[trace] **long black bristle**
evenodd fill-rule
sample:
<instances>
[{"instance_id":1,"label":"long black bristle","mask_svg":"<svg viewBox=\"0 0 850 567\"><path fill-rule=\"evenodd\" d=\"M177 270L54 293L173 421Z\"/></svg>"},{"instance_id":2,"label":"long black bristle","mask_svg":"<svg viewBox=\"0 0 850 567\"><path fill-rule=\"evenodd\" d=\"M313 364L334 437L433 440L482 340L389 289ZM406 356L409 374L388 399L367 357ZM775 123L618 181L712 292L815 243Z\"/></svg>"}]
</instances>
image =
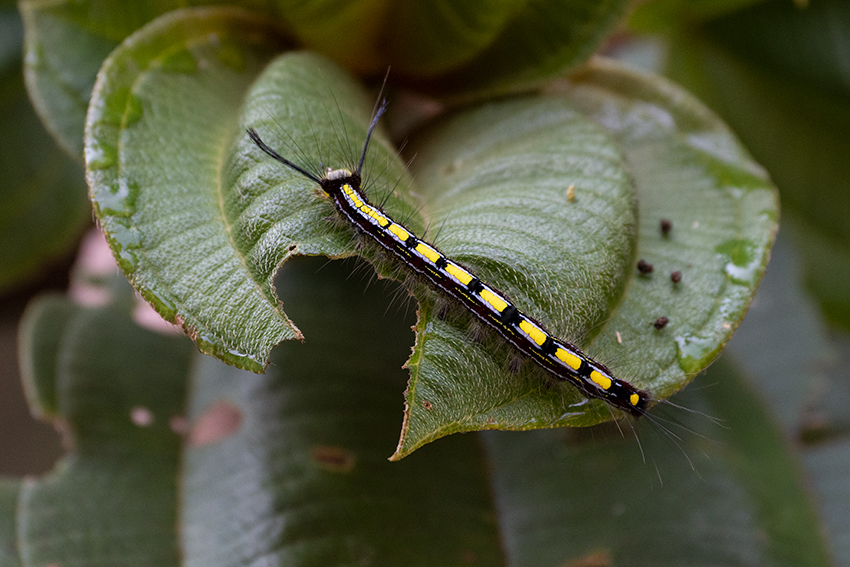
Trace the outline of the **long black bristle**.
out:
<instances>
[{"instance_id":1,"label":"long black bristle","mask_svg":"<svg viewBox=\"0 0 850 567\"><path fill-rule=\"evenodd\" d=\"M374 114L368 129L360 160L356 172L359 176L361 174L372 134L380 119L387 109L388 103L386 99L384 99Z\"/></svg>"},{"instance_id":2,"label":"long black bristle","mask_svg":"<svg viewBox=\"0 0 850 567\"><path fill-rule=\"evenodd\" d=\"M321 184L321 179L290 161L281 156L266 144L262 140L257 132L252 128L248 128L247 132L252 141L264 152L274 159L315 182Z\"/></svg>"}]
</instances>

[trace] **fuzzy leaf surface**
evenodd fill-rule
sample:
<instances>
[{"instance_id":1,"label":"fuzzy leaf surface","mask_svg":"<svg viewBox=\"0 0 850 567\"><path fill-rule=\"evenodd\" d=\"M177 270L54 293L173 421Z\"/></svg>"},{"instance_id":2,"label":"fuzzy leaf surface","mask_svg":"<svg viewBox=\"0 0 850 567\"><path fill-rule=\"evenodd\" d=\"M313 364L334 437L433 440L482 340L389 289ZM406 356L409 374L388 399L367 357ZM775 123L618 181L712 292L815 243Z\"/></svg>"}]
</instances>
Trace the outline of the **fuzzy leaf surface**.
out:
<instances>
[{"instance_id":1,"label":"fuzzy leaf surface","mask_svg":"<svg viewBox=\"0 0 850 567\"><path fill-rule=\"evenodd\" d=\"M829 0L815 3L803 10L780 3L766 3L704 24L686 38L676 38L669 62L669 72L714 107L736 130L758 160L769 169L782 195L784 208L803 248L808 271L807 283L815 293L828 319L846 329L850 329L850 301L846 292L850 268L850 225L846 222L850 209L850 194L847 190L850 169L846 157L850 151L850 38L850 4Z\"/></svg>"},{"instance_id":2,"label":"fuzzy leaf surface","mask_svg":"<svg viewBox=\"0 0 850 567\"><path fill-rule=\"evenodd\" d=\"M223 156L227 156L235 139L245 135L238 122L238 112L247 88L280 46L278 34L263 19L238 10L210 8L169 14L135 34L110 56L99 76L88 117L86 151L87 173L94 208L119 264L135 286L166 320L179 322L202 349L232 363L260 371L267 362L269 349L280 341L300 335L281 312L270 282L280 260L259 268L250 264L226 204L230 198L222 189Z\"/></svg>"},{"instance_id":3,"label":"fuzzy leaf surface","mask_svg":"<svg viewBox=\"0 0 850 567\"><path fill-rule=\"evenodd\" d=\"M523 137L536 124L528 115L502 124L486 113L517 103L499 103L450 118L432 131L414 163L414 175L436 210L434 223L445 233L443 252L464 261L555 334L572 341L626 379L661 400L678 390L716 357L747 310L768 259L778 216L776 195L766 175L718 119L678 87L659 78L636 74L611 63L599 62L569 82L557 83L534 103L540 109L556 100L609 145L597 145L572 133L564 138L575 148L552 146L535 154L528 149L546 141L539 131ZM439 318L433 306L424 301L413 358L405 425L396 458L441 435L477 429L524 429L597 423L612 415L601 401L589 401L567 384L544 389L545 376L535 368L516 376L505 370L510 354L474 343L464 325ZM604 165L602 147L611 147L620 155L619 176L627 171L630 190L618 195L608 176L618 168ZM638 257L655 266L653 274L639 276L634 263ZM628 212L636 201L637 215L616 225L617 209ZM507 261L498 265L498 250L514 246ZM661 234L661 218L673 222L669 237ZM653 323L661 316L669 318L666 328L654 330ZM575 181L575 203L566 198L567 186ZM479 130L471 126L477 120L493 126ZM682 283L671 282L674 270L682 273ZM479 182L481 196L467 204ZM557 118L541 121L552 131ZM551 180L545 177L546 170L559 171ZM497 216L486 209L501 205ZM575 172L557 170L577 166Z\"/></svg>"},{"instance_id":4,"label":"fuzzy leaf surface","mask_svg":"<svg viewBox=\"0 0 850 567\"><path fill-rule=\"evenodd\" d=\"M185 2L174 0L139 0L128 3L116 0L63 0L48 2L33 0L21 0L19 7L25 23L25 76L30 97L45 125L62 148L75 159L82 160L83 154L85 116L98 70L113 49L135 31L158 16L188 6L233 3L226 0L192 0ZM261 9L268 3L263 0L250 0L238 3L239 7Z\"/></svg>"},{"instance_id":5,"label":"fuzzy leaf surface","mask_svg":"<svg viewBox=\"0 0 850 567\"><path fill-rule=\"evenodd\" d=\"M571 82L555 83L546 92L487 104L445 116L410 138L416 158L410 180L381 132L367 156L366 187L373 200L421 237L430 225L440 247L498 289L557 336L573 341L658 400L670 396L715 358L743 316L767 262L777 215L775 196L767 178L718 119L674 85L600 61ZM276 150L319 177L323 166L354 168L369 118L372 101L342 71L317 55L289 52L265 67L261 75L232 74L233 53L208 40L205 26L242 31L252 18L225 10L188 12L155 22L114 53L103 71L90 116L87 157L95 207L122 268L149 302L168 320L180 322L202 350L245 369L262 370L275 343L301 335L282 310L271 282L279 265L297 255L347 256L359 252L374 264L381 276L405 280L403 267L386 260L344 224L327 222L335 213L314 182L266 156L243 133L253 127ZM511 354L491 339L476 344L464 315L441 320L435 296L422 285L413 285L420 309L405 419L396 459L445 434L488 428L517 429L593 424L612 417L607 405L586 399L566 383L550 389L542 372L527 363L517 377L506 369ZM636 258L658 265L655 275L637 277ZM184 26L197 53L172 46ZM665 238L658 227L662 217L673 222L674 232ZM133 63L142 53L152 61L148 70ZM669 326L656 332L653 321L668 316ZM681 285L669 281L673 270L684 274ZM230 50L248 49L236 40Z\"/></svg>"}]
</instances>

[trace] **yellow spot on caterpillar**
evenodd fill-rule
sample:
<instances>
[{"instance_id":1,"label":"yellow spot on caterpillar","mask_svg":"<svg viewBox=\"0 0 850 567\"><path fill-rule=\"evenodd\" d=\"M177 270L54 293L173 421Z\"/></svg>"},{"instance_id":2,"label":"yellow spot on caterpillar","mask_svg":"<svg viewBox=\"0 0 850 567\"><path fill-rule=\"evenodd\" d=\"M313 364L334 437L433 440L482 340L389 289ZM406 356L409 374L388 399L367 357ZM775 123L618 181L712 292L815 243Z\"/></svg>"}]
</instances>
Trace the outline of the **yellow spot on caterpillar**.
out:
<instances>
[{"instance_id":1,"label":"yellow spot on caterpillar","mask_svg":"<svg viewBox=\"0 0 850 567\"><path fill-rule=\"evenodd\" d=\"M590 373L590 379L604 390L608 390L612 384L612 380L595 370Z\"/></svg>"},{"instance_id":2,"label":"yellow spot on caterpillar","mask_svg":"<svg viewBox=\"0 0 850 567\"><path fill-rule=\"evenodd\" d=\"M468 285L472 280L472 275L467 272L455 264L449 262L444 270L464 285Z\"/></svg>"},{"instance_id":3,"label":"yellow spot on caterpillar","mask_svg":"<svg viewBox=\"0 0 850 567\"><path fill-rule=\"evenodd\" d=\"M436 263L442 256L435 250L429 246L421 242L416 245L415 250L424 256L433 263L437 264Z\"/></svg>"},{"instance_id":4,"label":"yellow spot on caterpillar","mask_svg":"<svg viewBox=\"0 0 850 567\"><path fill-rule=\"evenodd\" d=\"M527 334L538 346L542 345L546 341L547 335L538 327L526 319L522 319L519 325L521 330Z\"/></svg>"},{"instance_id":5,"label":"yellow spot on caterpillar","mask_svg":"<svg viewBox=\"0 0 850 567\"><path fill-rule=\"evenodd\" d=\"M394 223L389 226L388 230L393 234L397 236L401 241L407 241L410 235L404 228L397 224Z\"/></svg>"},{"instance_id":6,"label":"yellow spot on caterpillar","mask_svg":"<svg viewBox=\"0 0 850 567\"><path fill-rule=\"evenodd\" d=\"M343 186L343 191L346 195L350 197L351 200L355 207L359 209L364 206L364 202L359 198L357 194L350 185L347 184Z\"/></svg>"},{"instance_id":7,"label":"yellow spot on caterpillar","mask_svg":"<svg viewBox=\"0 0 850 567\"><path fill-rule=\"evenodd\" d=\"M562 348L558 348L555 353L555 356L574 370L578 370L581 365L581 359L577 356L570 352Z\"/></svg>"},{"instance_id":8,"label":"yellow spot on caterpillar","mask_svg":"<svg viewBox=\"0 0 850 567\"><path fill-rule=\"evenodd\" d=\"M632 393L630 397L630 402L633 406L637 406L640 400L640 396L636 393Z\"/></svg>"},{"instance_id":9,"label":"yellow spot on caterpillar","mask_svg":"<svg viewBox=\"0 0 850 567\"><path fill-rule=\"evenodd\" d=\"M576 185L572 184L568 187L566 195L568 202L574 202L575 200L575 186Z\"/></svg>"},{"instance_id":10,"label":"yellow spot on caterpillar","mask_svg":"<svg viewBox=\"0 0 850 567\"><path fill-rule=\"evenodd\" d=\"M480 291L480 296L500 313L507 307L508 303L500 297L489 290L489 289L485 288Z\"/></svg>"},{"instance_id":11,"label":"yellow spot on caterpillar","mask_svg":"<svg viewBox=\"0 0 850 567\"><path fill-rule=\"evenodd\" d=\"M389 223L389 222L385 217L380 214L373 208L368 212L369 216L376 220L382 227L386 227Z\"/></svg>"}]
</instances>

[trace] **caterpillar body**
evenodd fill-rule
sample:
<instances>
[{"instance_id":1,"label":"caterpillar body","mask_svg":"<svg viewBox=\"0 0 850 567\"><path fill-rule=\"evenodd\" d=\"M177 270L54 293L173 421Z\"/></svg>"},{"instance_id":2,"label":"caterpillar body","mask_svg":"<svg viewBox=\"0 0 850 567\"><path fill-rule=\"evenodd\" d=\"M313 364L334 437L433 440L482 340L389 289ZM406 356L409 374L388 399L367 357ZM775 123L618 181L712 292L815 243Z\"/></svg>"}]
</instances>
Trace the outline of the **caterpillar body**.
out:
<instances>
[{"instance_id":1,"label":"caterpillar body","mask_svg":"<svg viewBox=\"0 0 850 567\"><path fill-rule=\"evenodd\" d=\"M422 277L440 292L458 302L479 320L496 331L511 345L559 380L569 382L589 397L600 399L635 416L644 416L651 400L650 394L617 377L605 366L586 355L571 343L553 336L542 325L519 309L503 294L459 263L450 259L431 244L420 238L402 224L392 219L380 208L370 203L361 188L361 173L372 134L386 108L385 100L375 111L367 132L360 160L355 171L344 169L331 170L319 177L283 157L265 143L254 129L247 130L250 139L268 156L318 184L344 219L416 274Z\"/></svg>"}]
</instances>

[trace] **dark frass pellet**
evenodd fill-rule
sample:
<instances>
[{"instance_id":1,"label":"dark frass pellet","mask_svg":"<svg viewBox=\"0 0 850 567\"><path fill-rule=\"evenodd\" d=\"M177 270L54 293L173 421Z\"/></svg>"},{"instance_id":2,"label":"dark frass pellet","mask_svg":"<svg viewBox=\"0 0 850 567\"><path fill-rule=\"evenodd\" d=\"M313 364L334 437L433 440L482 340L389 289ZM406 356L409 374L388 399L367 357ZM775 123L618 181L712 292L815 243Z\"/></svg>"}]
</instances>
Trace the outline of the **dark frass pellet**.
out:
<instances>
[{"instance_id":1,"label":"dark frass pellet","mask_svg":"<svg viewBox=\"0 0 850 567\"><path fill-rule=\"evenodd\" d=\"M656 320L653 324L654 328L658 330L662 329L668 324L669 320L667 317L662 316L657 319Z\"/></svg>"},{"instance_id":2,"label":"dark frass pellet","mask_svg":"<svg viewBox=\"0 0 850 567\"><path fill-rule=\"evenodd\" d=\"M670 278L673 283L677 283L681 282L682 277L682 273L679 271L675 271L671 273Z\"/></svg>"},{"instance_id":3,"label":"dark frass pellet","mask_svg":"<svg viewBox=\"0 0 850 567\"><path fill-rule=\"evenodd\" d=\"M660 220L660 229L663 236L667 237L672 229L672 221L665 218Z\"/></svg>"},{"instance_id":4,"label":"dark frass pellet","mask_svg":"<svg viewBox=\"0 0 850 567\"><path fill-rule=\"evenodd\" d=\"M640 259L637 265L637 269L641 274L646 275L652 273L654 269L653 265L649 263L642 259Z\"/></svg>"}]
</instances>

